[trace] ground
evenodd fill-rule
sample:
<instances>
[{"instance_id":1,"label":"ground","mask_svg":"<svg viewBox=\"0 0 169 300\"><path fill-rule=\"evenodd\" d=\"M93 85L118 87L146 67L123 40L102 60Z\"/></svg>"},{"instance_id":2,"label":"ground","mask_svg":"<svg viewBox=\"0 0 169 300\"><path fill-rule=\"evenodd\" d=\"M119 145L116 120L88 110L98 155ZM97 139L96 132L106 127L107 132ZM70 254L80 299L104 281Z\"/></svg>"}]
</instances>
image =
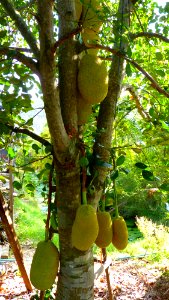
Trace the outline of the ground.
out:
<instances>
[{"instance_id":1,"label":"ground","mask_svg":"<svg viewBox=\"0 0 169 300\"><path fill-rule=\"evenodd\" d=\"M165 300L169 300L169 266L165 264L165 260L162 264L153 264L143 259L129 259L113 261L111 266L109 268L110 282L113 295L113 300ZM34 290L32 294L28 294L25 290L25 287L22 279L19 273L18 268L15 262L10 262L0 269L1 273L0 280L0 300L11 299L23 300L34 299L33 295L37 292ZM105 271L95 281L95 300L110 300L107 285ZM27 271L29 274L30 265L33 253L32 249L27 249L24 252L24 260ZM95 262L95 267L96 271L100 266L99 262ZM53 299L52 297L47 299Z\"/></svg>"}]
</instances>

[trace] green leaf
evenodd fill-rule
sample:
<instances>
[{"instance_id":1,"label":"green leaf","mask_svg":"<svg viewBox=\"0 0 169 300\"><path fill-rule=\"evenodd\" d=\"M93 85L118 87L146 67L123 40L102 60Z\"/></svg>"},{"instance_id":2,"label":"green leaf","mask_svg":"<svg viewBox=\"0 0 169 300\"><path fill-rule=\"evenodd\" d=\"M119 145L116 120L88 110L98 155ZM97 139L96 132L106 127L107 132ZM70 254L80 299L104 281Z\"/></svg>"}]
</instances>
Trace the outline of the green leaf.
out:
<instances>
[{"instance_id":1,"label":"green leaf","mask_svg":"<svg viewBox=\"0 0 169 300\"><path fill-rule=\"evenodd\" d=\"M153 117L154 117L155 113L154 115L155 112L153 107L152 106L149 110L149 115Z\"/></svg>"},{"instance_id":2,"label":"green leaf","mask_svg":"<svg viewBox=\"0 0 169 300\"><path fill-rule=\"evenodd\" d=\"M88 166L89 162L87 158L88 157L81 157L79 161L79 163L81 167L85 167Z\"/></svg>"},{"instance_id":3,"label":"green leaf","mask_svg":"<svg viewBox=\"0 0 169 300\"><path fill-rule=\"evenodd\" d=\"M36 154L38 154L38 152L41 148L36 144L34 144L36 143L32 144L32 149L35 150Z\"/></svg>"},{"instance_id":4,"label":"green leaf","mask_svg":"<svg viewBox=\"0 0 169 300\"><path fill-rule=\"evenodd\" d=\"M9 147L7 151L8 151L9 158L12 159L15 157L15 153L12 147Z\"/></svg>"},{"instance_id":5,"label":"green leaf","mask_svg":"<svg viewBox=\"0 0 169 300\"><path fill-rule=\"evenodd\" d=\"M28 166L26 167L24 167L24 171L27 172L35 172L35 169Z\"/></svg>"},{"instance_id":6,"label":"green leaf","mask_svg":"<svg viewBox=\"0 0 169 300\"><path fill-rule=\"evenodd\" d=\"M152 181L154 180L154 176L153 173L147 170L142 170L142 174L143 178L147 180Z\"/></svg>"},{"instance_id":7,"label":"green leaf","mask_svg":"<svg viewBox=\"0 0 169 300\"><path fill-rule=\"evenodd\" d=\"M126 68L126 73L129 78L132 74L132 72L131 67L129 63L127 63Z\"/></svg>"},{"instance_id":8,"label":"green leaf","mask_svg":"<svg viewBox=\"0 0 169 300\"><path fill-rule=\"evenodd\" d=\"M119 175L119 171L117 170L116 170L112 172L110 176L111 180L115 180Z\"/></svg>"},{"instance_id":9,"label":"green leaf","mask_svg":"<svg viewBox=\"0 0 169 300\"><path fill-rule=\"evenodd\" d=\"M6 178L4 176L0 175L0 181L2 181L5 185L6 181Z\"/></svg>"},{"instance_id":10,"label":"green leaf","mask_svg":"<svg viewBox=\"0 0 169 300\"><path fill-rule=\"evenodd\" d=\"M120 168L120 171L124 172L126 174L130 173L130 170L125 168Z\"/></svg>"},{"instance_id":11,"label":"green leaf","mask_svg":"<svg viewBox=\"0 0 169 300\"><path fill-rule=\"evenodd\" d=\"M132 149L135 153L139 154L143 151L142 150L141 148L131 148L131 151Z\"/></svg>"},{"instance_id":12,"label":"green leaf","mask_svg":"<svg viewBox=\"0 0 169 300\"><path fill-rule=\"evenodd\" d=\"M156 59L159 61L162 61L163 60L163 56L161 52L156 52L155 55L156 55Z\"/></svg>"},{"instance_id":13,"label":"green leaf","mask_svg":"<svg viewBox=\"0 0 169 300\"><path fill-rule=\"evenodd\" d=\"M99 160L97 160L96 163L97 166L99 166L110 169L113 169L113 166L110 164L106 162Z\"/></svg>"},{"instance_id":14,"label":"green leaf","mask_svg":"<svg viewBox=\"0 0 169 300\"><path fill-rule=\"evenodd\" d=\"M33 118L30 118L30 119L26 121L26 125L31 126L33 125Z\"/></svg>"},{"instance_id":15,"label":"green leaf","mask_svg":"<svg viewBox=\"0 0 169 300\"><path fill-rule=\"evenodd\" d=\"M159 122L162 124L162 128L168 131L169 131L169 127L166 122L162 121Z\"/></svg>"},{"instance_id":16,"label":"green leaf","mask_svg":"<svg viewBox=\"0 0 169 300\"><path fill-rule=\"evenodd\" d=\"M119 166L123 164L125 160L125 156L123 155L121 155L121 156L117 158L116 162L116 166Z\"/></svg>"},{"instance_id":17,"label":"green leaf","mask_svg":"<svg viewBox=\"0 0 169 300\"><path fill-rule=\"evenodd\" d=\"M45 148L45 153L48 154L46 153L51 153L52 151L52 145L47 145Z\"/></svg>"},{"instance_id":18,"label":"green leaf","mask_svg":"<svg viewBox=\"0 0 169 300\"><path fill-rule=\"evenodd\" d=\"M52 169L52 165L50 163L46 163L45 166L46 169L51 170Z\"/></svg>"},{"instance_id":19,"label":"green leaf","mask_svg":"<svg viewBox=\"0 0 169 300\"><path fill-rule=\"evenodd\" d=\"M135 166L141 169L146 169L148 166L143 163L139 162L134 164L136 165Z\"/></svg>"},{"instance_id":20,"label":"green leaf","mask_svg":"<svg viewBox=\"0 0 169 300\"><path fill-rule=\"evenodd\" d=\"M22 184L21 183L17 181L13 181L13 187L18 190L22 189Z\"/></svg>"},{"instance_id":21,"label":"green leaf","mask_svg":"<svg viewBox=\"0 0 169 300\"><path fill-rule=\"evenodd\" d=\"M34 191L35 190L35 186L32 184L27 184L26 187L29 191Z\"/></svg>"},{"instance_id":22,"label":"green leaf","mask_svg":"<svg viewBox=\"0 0 169 300\"><path fill-rule=\"evenodd\" d=\"M164 190L165 191L169 191L169 183L164 183L158 188Z\"/></svg>"}]
</instances>

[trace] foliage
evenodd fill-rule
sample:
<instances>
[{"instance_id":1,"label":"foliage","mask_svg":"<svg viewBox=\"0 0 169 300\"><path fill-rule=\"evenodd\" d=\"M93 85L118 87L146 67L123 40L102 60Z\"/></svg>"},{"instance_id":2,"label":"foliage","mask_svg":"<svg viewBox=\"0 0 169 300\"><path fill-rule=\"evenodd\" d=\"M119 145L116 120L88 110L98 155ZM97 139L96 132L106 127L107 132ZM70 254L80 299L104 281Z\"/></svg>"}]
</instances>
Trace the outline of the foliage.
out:
<instances>
[{"instance_id":1,"label":"foliage","mask_svg":"<svg viewBox=\"0 0 169 300\"><path fill-rule=\"evenodd\" d=\"M146 218L142 217L143 218L138 218L136 219L136 223L139 229L142 233L144 237L142 241L142 246L150 256L150 259L156 260L156 261L164 259L164 257L169 259L169 245L168 241L169 237L169 228L163 225L158 225L154 223Z\"/></svg>"},{"instance_id":2,"label":"foliage","mask_svg":"<svg viewBox=\"0 0 169 300\"><path fill-rule=\"evenodd\" d=\"M14 208L15 214L15 218L16 230L18 237L22 243L32 245L30 244L36 245L38 241L43 240L45 233L44 232L45 225L44 221L45 217L44 212L43 214L36 200L37 199L20 200L22 199L16 198L15 199L15 204Z\"/></svg>"}]
</instances>

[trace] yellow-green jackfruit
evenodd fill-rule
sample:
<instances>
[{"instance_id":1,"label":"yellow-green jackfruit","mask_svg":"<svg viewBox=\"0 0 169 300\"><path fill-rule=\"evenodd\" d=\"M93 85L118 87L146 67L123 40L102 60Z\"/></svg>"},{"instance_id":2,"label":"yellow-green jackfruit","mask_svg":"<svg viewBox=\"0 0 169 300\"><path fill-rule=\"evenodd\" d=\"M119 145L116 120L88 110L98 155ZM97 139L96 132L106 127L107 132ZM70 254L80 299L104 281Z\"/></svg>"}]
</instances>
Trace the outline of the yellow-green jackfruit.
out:
<instances>
[{"instance_id":1,"label":"yellow-green jackfruit","mask_svg":"<svg viewBox=\"0 0 169 300\"><path fill-rule=\"evenodd\" d=\"M98 33L101 28L102 22L101 17L101 13L102 9L99 0L84 0L83 7L83 13L82 22L83 20L82 26L84 30L89 29L93 30L91 31Z\"/></svg>"},{"instance_id":2,"label":"yellow-green jackfruit","mask_svg":"<svg viewBox=\"0 0 169 300\"><path fill-rule=\"evenodd\" d=\"M111 242L112 240L112 222L111 217L109 213L110 212L105 212L99 211L97 214L98 221L99 227L99 232L96 240L95 243L98 247L103 248L107 247Z\"/></svg>"},{"instance_id":3,"label":"yellow-green jackfruit","mask_svg":"<svg viewBox=\"0 0 169 300\"><path fill-rule=\"evenodd\" d=\"M76 20L79 21L82 11L82 4L80 0L75 0L75 8L76 16Z\"/></svg>"},{"instance_id":4,"label":"yellow-green jackfruit","mask_svg":"<svg viewBox=\"0 0 169 300\"><path fill-rule=\"evenodd\" d=\"M92 105L85 101L81 96L82 95L78 95L77 106L78 123L78 125L83 125L88 121L89 117L92 112Z\"/></svg>"},{"instance_id":5,"label":"yellow-green jackfruit","mask_svg":"<svg viewBox=\"0 0 169 300\"><path fill-rule=\"evenodd\" d=\"M121 250L125 249L128 243L128 231L126 223L123 217L119 216L119 217L114 219L113 221L112 228L112 242L115 247L119 250Z\"/></svg>"},{"instance_id":6,"label":"yellow-green jackfruit","mask_svg":"<svg viewBox=\"0 0 169 300\"><path fill-rule=\"evenodd\" d=\"M82 96L87 102L91 104L95 104L101 102L106 97L108 90L108 73L104 62L99 58L95 55L87 54L82 57L82 58L80 62L78 76L78 87L80 92Z\"/></svg>"},{"instance_id":7,"label":"yellow-green jackfruit","mask_svg":"<svg viewBox=\"0 0 169 300\"><path fill-rule=\"evenodd\" d=\"M100 1L96 0L84 0L83 7L82 21L82 25L83 29L81 35L82 35L83 43L84 41L85 45L90 44L94 42L98 42L99 38L98 34L101 29L102 23L101 19L100 18L101 12L101 8Z\"/></svg>"},{"instance_id":8,"label":"yellow-green jackfruit","mask_svg":"<svg viewBox=\"0 0 169 300\"><path fill-rule=\"evenodd\" d=\"M78 207L76 214L76 215L72 228L72 232L71 236L72 242L72 246L82 251L85 251L89 249L95 241L97 237L99 229L97 217L95 209L90 205L89 204L85 204Z\"/></svg>"},{"instance_id":9,"label":"yellow-green jackfruit","mask_svg":"<svg viewBox=\"0 0 169 300\"><path fill-rule=\"evenodd\" d=\"M30 273L30 278L31 282L35 288L36 288L43 291L48 289L51 288L51 287L55 280L58 271L59 261L59 253L56 246L50 240L48 241L42 241L38 243L36 250L34 254L31 266Z\"/></svg>"}]
</instances>

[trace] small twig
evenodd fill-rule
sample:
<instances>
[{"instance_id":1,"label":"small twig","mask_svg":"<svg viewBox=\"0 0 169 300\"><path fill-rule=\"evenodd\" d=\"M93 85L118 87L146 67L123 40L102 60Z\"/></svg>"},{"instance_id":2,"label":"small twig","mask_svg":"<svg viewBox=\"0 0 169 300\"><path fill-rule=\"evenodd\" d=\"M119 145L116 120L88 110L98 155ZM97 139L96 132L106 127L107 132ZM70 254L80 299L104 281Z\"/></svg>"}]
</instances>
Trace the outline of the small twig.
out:
<instances>
[{"instance_id":1,"label":"small twig","mask_svg":"<svg viewBox=\"0 0 169 300\"><path fill-rule=\"evenodd\" d=\"M19 168L23 168L38 161L40 161L52 155L50 152L49 154L48 154L45 156L38 158L40 159L33 160L28 163L25 164L21 166L17 166L18 170Z\"/></svg>"},{"instance_id":2,"label":"small twig","mask_svg":"<svg viewBox=\"0 0 169 300\"><path fill-rule=\"evenodd\" d=\"M52 193L53 192L52 181L54 166L54 161L52 161L52 166L49 174L48 187L49 185L48 200L48 209L47 213L46 228L46 240L49 236L49 228L51 209Z\"/></svg>"},{"instance_id":3,"label":"small twig","mask_svg":"<svg viewBox=\"0 0 169 300\"><path fill-rule=\"evenodd\" d=\"M44 300L45 292L46 291L40 291L40 295L39 299L42 300Z\"/></svg>"},{"instance_id":4,"label":"small twig","mask_svg":"<svg viewBox=\"0 0 169 300\"><path fill-rule=\"evenodd\" d=\"M169 39L166 37L158 33L150 32L140 32L136 33L129 33L129 36L131 39L135 39L139 37L153 38L157 38L167 43L169 43Z\"/></svg>"},{"instance_id":5,"label":"small twig","mask_svg":"<svg viewBox=\"0 0 169 300\"><path fill-rule=\"evenodd\" d=\"M160 87L160 86L150 74L146 71L134 60L129 58L123 53L118 49L113 49L107 46L105 46L98 44L90 44L90 48L93 48L105 50L111 52L113 54L123 58L131 64L137 69L151 82L151 86L160 93L164 95L168 98L169 98L169 93L165 90ZM112 61L112 57L108 57L104 59L107 60Z\"/></svg>"},{"instance_id":6,"label":"small twig","mask_svg":"<svg viewBox=\"0 0 169 300\"><path fill-rule=\"evenodd\" d=\"M114 299L114 295L113 297L110 281L109 272L109 265L105 270L107 283L109 296L109 300L113 300ZM101 249L103 258L103 262L105 262L107 258L106 248L103 248Z\"/></svg>"},{"instance_id":7,"label":"small twig","mask_svg":"<svg viewBox=\"0 0 169 300\"><path fill-rule=\"evenodd\" d=\"M51 146L51 143L49 142L45 139L31 131L25 128L24 129L16 127L10 126L12 125L4 124L7 128L8 128L13 132L17 133L21 133L29 136L33 139L41 143L42 145L47 146Z\"/></svg>"},{"instance_id":8,"label":"small twig","mask_svg":"<svg viewBox=\"0 0 169 300\"><path fill-rule=\"evenodd\" d=\"M78 27L74 30L72 31L67 35L61 38L56 42L55 43L53 46L52 52L55 53L58 47L62 44L67 40L71 38L75 35L81 32L82 31L82 27L78 26L80 27Z\"/></svg>"}]
</instances>

